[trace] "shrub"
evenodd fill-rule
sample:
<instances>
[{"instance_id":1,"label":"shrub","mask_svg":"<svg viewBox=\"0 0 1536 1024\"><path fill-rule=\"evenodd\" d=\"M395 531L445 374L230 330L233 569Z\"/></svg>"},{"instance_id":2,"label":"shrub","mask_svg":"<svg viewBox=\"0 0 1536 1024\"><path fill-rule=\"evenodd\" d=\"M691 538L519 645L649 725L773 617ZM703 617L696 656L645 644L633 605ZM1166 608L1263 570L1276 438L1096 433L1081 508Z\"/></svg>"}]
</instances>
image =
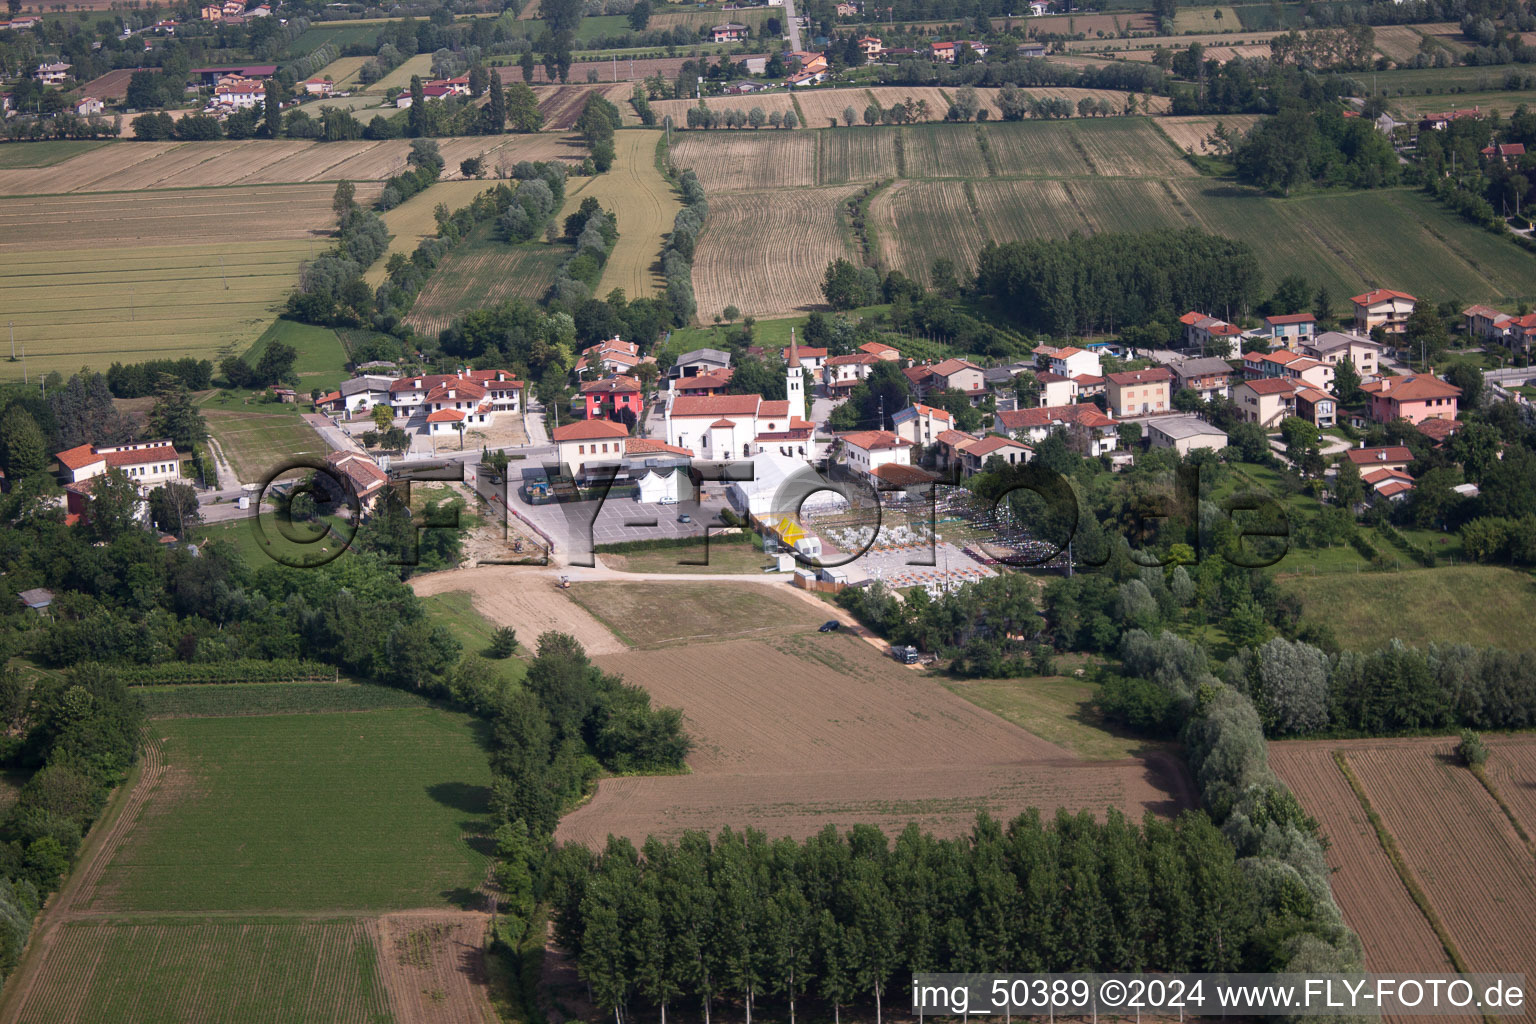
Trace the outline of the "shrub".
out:
<instances>
[{"instance_id":1,"label":"shrub","mask_svg":"<svg viewBox=\"0 0 1536 1024\"><path fill-rule=\"evenodd\" d=\"M1456 756L1461 763L1469 767L1480 767L1486 762L1489 755L1489 750L1478 734L1471 730L1461 730L1460 739L1456 748Z\"/></svg>"},{"instance_id":2,"label":"shrub","mask_svg":"<svg viewBox=\"0 0 1536 1024\"><path fill-rule=\"evenodd\" d=\"M493 634L490 650L493 656L499 659L504 659L509 657L516 651L518 644L515 630L510 627L500 627Z\"/></svg>"}]
</instances>

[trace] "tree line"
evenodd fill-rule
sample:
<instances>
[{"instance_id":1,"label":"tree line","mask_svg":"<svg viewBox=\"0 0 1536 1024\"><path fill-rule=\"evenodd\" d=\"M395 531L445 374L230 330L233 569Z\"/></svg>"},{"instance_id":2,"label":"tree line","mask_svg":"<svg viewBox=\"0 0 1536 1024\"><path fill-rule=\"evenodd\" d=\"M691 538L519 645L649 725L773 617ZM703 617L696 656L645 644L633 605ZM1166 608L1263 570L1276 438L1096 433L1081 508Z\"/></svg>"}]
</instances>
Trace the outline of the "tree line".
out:
<instances>
[{"instance_id":1,"label":"tree line","mask_svg":"<svg viewBox=\"0 0 1536 1024\"><path fill-rule=\"evenodd\" d=\"M1060 336L1108 330L1138 324L1179 309L1242 310L1253 305L1261 280L1257 257L1248 244L1192 229L1123 233L990 244L979 253L976 280L977 292L996 301L1009 320L1028 329Z\"/></svg>"},{"instance_id":2,"label":"tree line","mask_svg":"<svg viewBox=\"0 0 1536 1024\"><path fill-rule=\"evenodd\" d=\"M726 829L713 838L693 831L671 841L650 837L639 851L627 840L611 837L601 855L572 844L556 850L546 872L557 943L573 955L596 1003L622 1024L652 1007L697 1006L707 1022L716 1008L740 1008L748 1022L757 1006L785 1007L793 1021L797 1003L812 999L833 1010L871 1004L879 1020L885 1002L912 972L1317 970L1358 963L1359 953L1327 892L1303 885L1269 850L1240 854L1204 814L1190 811L1172 822L1149 815L1139 826L1112 809L1104 822L1062 810L1049 820L1032 810L1004 824L982 813L968 836L941 840L911 824L892 842L877 828L862 824L841 835L832 825L803 842Z\"/></svg>"}]
</instances>

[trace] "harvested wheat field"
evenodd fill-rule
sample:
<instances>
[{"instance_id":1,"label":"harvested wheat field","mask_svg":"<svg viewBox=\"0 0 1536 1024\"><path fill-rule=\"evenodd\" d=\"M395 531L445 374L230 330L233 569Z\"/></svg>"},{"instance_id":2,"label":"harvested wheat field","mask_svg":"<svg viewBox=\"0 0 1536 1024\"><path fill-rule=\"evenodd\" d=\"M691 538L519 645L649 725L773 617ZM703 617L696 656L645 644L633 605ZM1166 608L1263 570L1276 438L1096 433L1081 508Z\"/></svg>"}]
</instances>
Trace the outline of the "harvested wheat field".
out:
<instances>
[{"instance_id":1,"label":"harvested wheat field","mask_svg":"<svg viewBox=\"0 0 1536 1024\"><path fill-rule=\"evenodd\" d=\"M793 97L796 105L803 115L803 128L827 128L832 120L842 125L845 108L853 107L856 123L862 123L863 112L870 102L870 97L863 89L818 87L818 88L797 90ZM943 111L939 109L934 116L942 117Z\"/></svg>"},{"instance_id":2,"label":"harvested wheat field","mask_svg":"<svg viewBox=\"0 0 1536 1024\"><path fill-rule=\"evenodd\" d=\"M525 643L532 643L540 633L553 630L572 634L591 655L615 653L625 649L623 644L600 622L559 590L553 576L515 567L483 566L471 569L453 570L416 576L409 582L419 597L454 591L470 592L475 609L498 626L512 626Z\"/></svg>"},{"instance_id":3,"label":"harvested wheat field","mask_svg":"<svg viewBox=\"0 0 1536 1024\"><path fill-rule=\"evenodd\" d=\"M1533 852L1520 838L1502 808L1469 770L1453 759L1454 737L1430 738L1288 742L1269 745L1274 766L1330 838L1329 864L1336 869L1332 887L1348 922L1361 936L1370 970L1383 972L1450 971L1451 959L1426 916L1411 899L1334 755L1339 753L1399 851L1412 883L1418 886L1468 971L1536 973L1536 873L1532 869ZM1495 785L1513 808L1508 792L1536 789L1536 740L1523 736L1493 740L1489 767Z\"/></svg>"},{"instance_id":4,"label":"harvested wheat field","mask_svg":"<svg viewBox=\"0 0 1536 1024\"><path fill-rule=\"evenodd\" d=\"M776 92L756 95L709 97L704 103L710 110L722 114L735 109L746 115L754 108L760 108L766 116L776 112L781 115L794 109L789 93ZM659 121L664 116L672 116L675 129L687 129L687 114L689 110L698 106L698 101L688 99L652 100L650 104Z\"/></svg>"},{"instance_id":5,"label":"harvested wheat field","mask_svg":"<svg viewBox=\"0 0 1536 1024\"><path fill-rule=\"evenodd\" d=\"M373 58L365 56L355 56L351 57L341 57L322 68L314 77L330 79L337 90L344 90L354 84L364 65L370 62Z\"/></svg>"},{"instance_id":6,"label":"harvested wheat field","mask_svg":"<svg viewBox=\"0 0 1536 1024\"><path fill-rule=\"evenodd\" d=\"M886 129L876 130L866 127L829 130L818 134L818 183L823 184L837 184L895 178L901 173L900 133Z\"/></svg>"},{"instance_id":7,"label":"harvested wheat field","mask_svg":"<svg viewBox=\"0 0 1536 1024\"><path fill-rule=\"evenodd\" d=\"M1245 134L1260 120L1260 115L1235 115L1215 116L1198 115L1161 118L1155 124L1180 151L1197 154L1209 153L1210 149L1206 140L1219 125L1227 129L1234 142Z\"/></svg>"},{"instance_id":8,"label":"harvested wheat field","mask_svg":"<svg viewBox=\"0 0 1536 1024\"><path fill-rule=\"evenodd\" d=\"M499 1019L488 999L483 955L490 918L484 913L443 911L407 911L383 916L376 922L380 972L395 1024L497 1024Z\"/></svg>"},{"instance_id":9,"label":"harvested wheat field","mask_svg":"<svg viewBox=\"0 0 1536 1024\"><path fill-rule=\"evenodd\" d=\"M1373 32L1374 45L1377 52L1400 64L1405 64L1414 58L1424 40L1424 36L1412 27L1405 25L1382 25L1374 27Z\"/></svg>"},{"instance_id":10,"label":"harvested wheat field","mask_svg":"<svg viewBox=\"0 0 1536 1024\"><path fill-rule=\"evenodd\" d=\"M763 132L716 130L691 132L674 137L670 152L671 161L676 168L693 168L711 198L711 222L715 216L715 193L770 188L795 188L817 184L817 139L816 134L795 130L770 130Z\"/></svg>"},{"instance_id":11,"label":"harvested wheat field","mask_svg":"<svg viewBox=\"0 0 1536 1024\"><path fill-rule=\"evenodd\" d=\"M976 707L916 673L903 669L857 638L806 633L755 640L737 640L600 657L600 666L646 688L660 704L680 707L695 745L688 776L606 779L591 802L562 820L556 839L600 846L610 832L641 841L647 834L672 835L686 829L716 830L726 824L804 839L827 825L875 824L894 832L912 821L945 836L964 833L983 809L1005 819L1029 808L1122 809L1135 820L1147 811L1169 815L1190 804L1187 784L1178 763L1161 755L1152 761L1086 762Z\"/></svg>"},{"instance_id":12,"label":"harvested wheat field","mask_svg":"<svg viewBox=\"0 0 1536 1024\"><path fill-rule=\"evenodd\" d=\"M984 222L973 213L968 193L975 186L959 181L907 182L903 181L878 194L871 204L870 215L884 262L917 280L927 282L933 261L941 256L951 259L963 266L973 265L975 256L989 239ZM1038 188L1050 188L1057 183L1040 183Z\"/></svg>"},{"instance_id":13,"label":"harvested wheat field","mask_svg":"<svg viewBox=\"0 0 1536 1024\"><path fill-rule=\"evenodd\" d=\"M662 291L666 284L659 272L659 253L681 207L680 199L656 167L655 154L663 133L652 130L633 130L616 134L615 142L616 160L608 173L573 181L568 188L566 204L560 215L561 219L575 212L584 198L596 198L604 209L615 213L619 234L594 293L606 296L613 288L622 288L629 298L650 297Z\"/></svg>"},{"instance_id":14,"label":"harvested wheat field","mask_svg":"<svg viewBox=\"0 0 1536 1024\"><path fill-rule=\"evenodd\" d=\"M694 59L689 57L660 57L656 58L625 58L575 62L569 72L570 81L584 83L589 70L597 70L600 83L637 82L658 74L672 82L678 77L683 64ZM523 81L521 69L514 64L496 66L494 70L507 85ZM532 84L553 84L541 63L536 65ZM732 60L743 61L753 57L767 57L765 53L732 55Z\"/></svg>"},{"instance_id":15,"label":"harvested wheat field","mask_svg":"<svg viewBox=\"0 0 1536 1024\"><path fill-rule=\"evenodd\" d=\"M695 254L693 279L698 309L706 315L732 304L748 315L788 314L822 306L821 286L827 264L838 258L858 259L842 225L841 203L859 189L852 185L756 193L723 194L711 197L709 218ZM753 238L754 245L741 245L742 238Z\"/></svg>"},{"instance_id":16,"label":"harvested wheat field","mask_svg":"<svg viewBox=\"0 0 1536 1024\"><path fill-rule=\"evenodd\" d=\"M1269 744L1270 763L1307 811L1319 820L1329 845L1327 854L1332 891L1347 921L1360 937L1365 950L1365 966L1368 971L1386 973L1396 971L1449 972L1455 969L1437 937L1397 875L1366 814L1332 755L1339 745L1329 741L1290 741Z\"/></svg>"},{"instance_id":17,"label":"harvested wheat field","mask_svg":"<svg viewBox=\"0 0 1536 1024\"><path fill-rule=\"evenodd\" d=\"M128 86L135 71L142 69L126 68L118 68L89 81L79 88L82 96L90 96L109 102L121 101L126 97Z\"/></svg>"},{"instance_id":18,"label":"harvested wheat field","mask_svg":"<svg viewBox=\"0 0 1536 1024\"><path fill-rule=\"evenodd\" d=\"M453 210L469 205L478 194L493 187L495 183L472 180L439 181L382 215L391 236L389 248L365 273L365 280L375 288L387 278L387 262L390 255L397 252L410 256L423 239L437 235L438 228L434 212L438 205L442 204Z\"/></svg>"}]
</instances>

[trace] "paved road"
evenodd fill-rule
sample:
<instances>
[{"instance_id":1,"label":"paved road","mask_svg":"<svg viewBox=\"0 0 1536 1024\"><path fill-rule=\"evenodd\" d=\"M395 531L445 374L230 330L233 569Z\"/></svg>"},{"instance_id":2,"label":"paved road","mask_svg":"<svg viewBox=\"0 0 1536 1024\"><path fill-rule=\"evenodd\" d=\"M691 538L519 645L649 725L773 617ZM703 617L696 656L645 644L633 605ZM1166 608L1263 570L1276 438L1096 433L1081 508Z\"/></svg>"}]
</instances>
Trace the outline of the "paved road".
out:
<instances>
[{"instance_id":1,"label":"paved road","mask_svg":"<svg viewBox=\"0 0 1536 1024\"><path fill-rule=\"evenodd\" d=\"M785 0L784 7L786 26L790 41L792 51L802 51L800 30L798 24L793 0Z\"/></svg>"}]
</instances>

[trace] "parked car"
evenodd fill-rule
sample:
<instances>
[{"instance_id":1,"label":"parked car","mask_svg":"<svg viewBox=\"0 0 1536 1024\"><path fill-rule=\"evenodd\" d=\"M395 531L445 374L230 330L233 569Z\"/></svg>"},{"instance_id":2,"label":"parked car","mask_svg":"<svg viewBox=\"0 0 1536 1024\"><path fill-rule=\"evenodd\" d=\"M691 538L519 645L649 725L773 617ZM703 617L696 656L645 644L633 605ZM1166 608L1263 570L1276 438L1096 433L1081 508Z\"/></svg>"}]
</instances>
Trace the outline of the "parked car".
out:
<instances>
[{"instance_id":1,"label":"parked car","mask_svg":"<svg viewBox=\"0 0 1536 1024\"><path fill-rule=\"evenodd\" d=\"M838 631L842 625L839 620L829 620L819 627L819 632L829 632Z\"/></svg>"},{"instance_id":2,"label":"parked car","mask_svg":"<svg viewBox=\"0 0 1536 1024\"><path fill-rule=\"evenodd\" d=\"M678 522L686 524L692 522L692 518L690 514L683 513L678 516Z\"/></svg>"}]
</instances>

